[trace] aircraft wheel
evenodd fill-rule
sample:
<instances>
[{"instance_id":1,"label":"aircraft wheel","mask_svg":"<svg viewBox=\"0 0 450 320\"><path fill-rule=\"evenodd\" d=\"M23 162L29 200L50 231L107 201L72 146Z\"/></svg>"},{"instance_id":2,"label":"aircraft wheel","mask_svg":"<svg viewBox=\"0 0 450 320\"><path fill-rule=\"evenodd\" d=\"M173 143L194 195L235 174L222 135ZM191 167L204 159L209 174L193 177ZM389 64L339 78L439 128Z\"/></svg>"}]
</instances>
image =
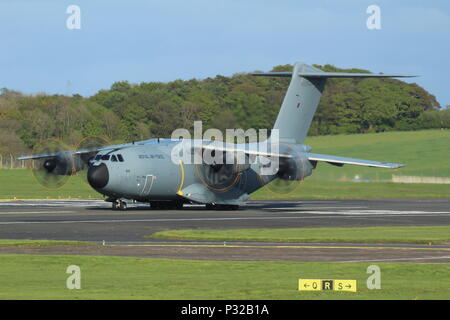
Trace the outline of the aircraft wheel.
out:
<instances>
[{"instance_id":1,"label":"aircraft wheel","mask_svg":"<svg viewBox=\"0 0 450 320\"><path fill-rule=\"evenodd\" d=\"M151 209L155 209L156 210L161 209L161 205L160 202L156 201L151 201L150 203Z\"/></svg>"},{"instance_id":2,"label":"aircraft wheel","mask_svg":"<svg viewBox=\"0 0 450 320\"><path fill-rule=\"evenodd\" d=\"M121 210L125 210L127 209L127 205L126 202L122 201L120 201L118 205L119 209Z\"/></svg>"},{"instance_id":3,"label":"aircraft wheel","mask_svg":"<svg viewBox=\"0 0 450 320\"><path fill-rule=\"evenodd\" d=\"M150 204L152 209L158 210L162 210L166 209L166 206L164 202L162 201L151 201Z\"/></svg>"},{"instance_id":4,"label":"aircraft wheel","mask_svg":"<svg viewBox=\"0 0 450 320\"><path fill-rule=\"evenodd\" d=\"M232 211L237 210L239 209L239 205L222 205L222 210Z\"/></svg>"},{"instance_id":5,"label":"aircraft wheel","mask_svg":"<svg viewBox=\"0 0 450 320\"><path fill-rule=\"evenodd\" d=\"M127 209L127 205L126 202L119 200L115 200L117 201L112 202L112 209L115 210L125 210Z\"/></svg>"},{"instance_id":6,"label":"aircraft wheel","mask_svg":"<svg viewBox=\"0 0 450 320\"><path fill-rule=\"evenodd\" d=\"M182 210L183 208L183 202L181 201L175 201L175 207L174 209L178 210Z\"/></svg>"},{"instance_id":7,"label":"aircraft wheel","mask_svg":"<svg viewBox=\"0 0 450 320\"><path fill-rule=\"evenodd\" d=\"M152 201L151 200L150 205L152 209L163 210L179 210L183 209L183 202L181 201Z\"/></svg>"},{"instance_id":8,"label":"aircraft wheel","mask_svg":"<svg viewBox=\"0 0 450 320\"><path fill-rule=\"evenodd\" d=\"M206 204L206 210L217 210L226 211L237 210L239 209L239 205L232 205L214 204Z\"/></svg>"}]
</instances>

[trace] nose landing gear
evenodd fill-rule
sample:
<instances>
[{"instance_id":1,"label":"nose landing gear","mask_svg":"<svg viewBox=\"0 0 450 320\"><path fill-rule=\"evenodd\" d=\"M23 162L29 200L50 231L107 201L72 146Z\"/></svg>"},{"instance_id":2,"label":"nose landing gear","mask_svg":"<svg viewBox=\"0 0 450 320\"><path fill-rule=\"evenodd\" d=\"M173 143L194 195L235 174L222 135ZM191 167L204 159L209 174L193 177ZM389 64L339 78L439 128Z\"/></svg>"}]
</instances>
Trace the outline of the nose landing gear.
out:
<instances>
[{"instance_id":1,"label":"nose landing gear","mask_svg":"<svg viewBox=\"0 0 450 320\"><path fill-rule=\"evenodd\" d=\"M127 205L125 201L120 200L116 200L112 202L112 209L115 210L125 210L127 209Z\"/></svg>"}]
</instances>

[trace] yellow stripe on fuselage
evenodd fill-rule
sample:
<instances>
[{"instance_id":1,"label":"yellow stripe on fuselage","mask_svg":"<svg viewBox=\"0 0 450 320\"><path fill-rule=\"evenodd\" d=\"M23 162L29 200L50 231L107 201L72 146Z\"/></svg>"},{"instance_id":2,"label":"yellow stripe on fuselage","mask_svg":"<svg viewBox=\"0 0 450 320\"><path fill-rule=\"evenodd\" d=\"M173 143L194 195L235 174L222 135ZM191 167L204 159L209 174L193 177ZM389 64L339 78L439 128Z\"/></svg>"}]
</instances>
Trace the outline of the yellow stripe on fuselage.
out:
<instances>
[{"instance_id":1,"label":"yellow stripe on fuselage","mask_svg":"<svg viewBox=\"0 0 450 320\"><path fill-rule=\"evenodd\" d=\"M184 167L182 162L180 159L181 175L181 182L177 192L177 194L181 196L183 195L182 191L181 191L184 184Z\"/></svg>"}]
</instances>

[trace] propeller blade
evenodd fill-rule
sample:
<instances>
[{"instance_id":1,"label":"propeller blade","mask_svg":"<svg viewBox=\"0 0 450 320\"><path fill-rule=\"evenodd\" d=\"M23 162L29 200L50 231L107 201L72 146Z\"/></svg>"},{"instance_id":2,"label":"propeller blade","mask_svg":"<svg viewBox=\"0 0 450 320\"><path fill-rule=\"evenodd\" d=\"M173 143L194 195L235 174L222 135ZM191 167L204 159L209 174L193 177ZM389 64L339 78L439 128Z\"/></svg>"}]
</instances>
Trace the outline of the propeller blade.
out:
<instances>
[{"instance_id":1,"label":"propeller blade","mask_svg":"<svg viewBox=\"0 0 450 320\"><path fill-rule=\"evenodd\" d=\"M71 149L58 139L47 139L39 143L33 148L33 152L40 154L43 153L54 153L57 155L50 157L36 160L32 173L38 183L43 187L47 189L59 189L65 185L73 171L73 162L70 155L64 151Z\"/></svg>"},{"instance_id":2,"label":"propeller blade","mask_svg":"<svg viewBox=\"0 0 450 320\"><path fill-rule=\"evenodd\" d=\"M229 164L227 163L225 154L224 152L223 159L223 163L213 164L209 164L205 163L196 165L196 174L200 179L205 186L214 191L224 192L235 186L238 182L240 177L240 172L236 169L238 169L234 163ZM201 151L195 151L200 153Z\"/></svg>"},{"instance_id":3,"label":"propeller blade","mask_svg":"<svg viewBox=\"0 0 450 320\"><path fill-rule=\"evenodd\" d=\"M276 178L268 184L266 186L267 189L273 193L277 194L278 195L285 195L294 192L299 186L301 182L302 181L292 180L286 180L278 178Z\"/></svg>"}]
</instances>

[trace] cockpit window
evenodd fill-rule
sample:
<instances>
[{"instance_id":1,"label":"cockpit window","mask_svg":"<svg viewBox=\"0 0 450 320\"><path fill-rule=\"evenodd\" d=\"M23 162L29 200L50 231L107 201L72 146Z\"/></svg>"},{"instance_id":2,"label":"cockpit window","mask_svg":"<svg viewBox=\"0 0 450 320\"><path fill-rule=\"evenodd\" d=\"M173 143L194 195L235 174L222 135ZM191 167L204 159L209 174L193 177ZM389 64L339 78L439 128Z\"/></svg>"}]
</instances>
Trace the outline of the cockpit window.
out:
<instances>
[{"instance_id":1,"label":"cockpit window","mask_svg":"<svg viewBox=\"0 0 450 320\"><path fill-rule=\"evenodd\" d=\"M102 155L101 157L101 161L102 160L108 161L110 159L110 155Z\"/></svg>"},{"instance_id":2,"label":"cockpit window","mask_svg":"<svg viewBox=\"0 0 450 320\"><path fill-rule=\"evenodd\" d=\"M124 162L124 159L121 154L117 154L117 157L120 162Z\"/></svg>"},{"instance_id":3,"label":"cockpit window","mask_svg":"<svg viewBox=\"0 0 450 320\"><path fill-rule=\"evenodd\" d=\"M97 161L101 160L102 155L96 155L95 160Z\"/></svg>"},{"instance_id":4,"label":"cockpit window","mask_svg":"<svg viewBox=\"0 0 450 320\"><path fill-rule=\"evenodd\" d=\"M114 155L111 156L111 161L113 162L117 162L117 157Z\"/></svg>"}]
</instances>

